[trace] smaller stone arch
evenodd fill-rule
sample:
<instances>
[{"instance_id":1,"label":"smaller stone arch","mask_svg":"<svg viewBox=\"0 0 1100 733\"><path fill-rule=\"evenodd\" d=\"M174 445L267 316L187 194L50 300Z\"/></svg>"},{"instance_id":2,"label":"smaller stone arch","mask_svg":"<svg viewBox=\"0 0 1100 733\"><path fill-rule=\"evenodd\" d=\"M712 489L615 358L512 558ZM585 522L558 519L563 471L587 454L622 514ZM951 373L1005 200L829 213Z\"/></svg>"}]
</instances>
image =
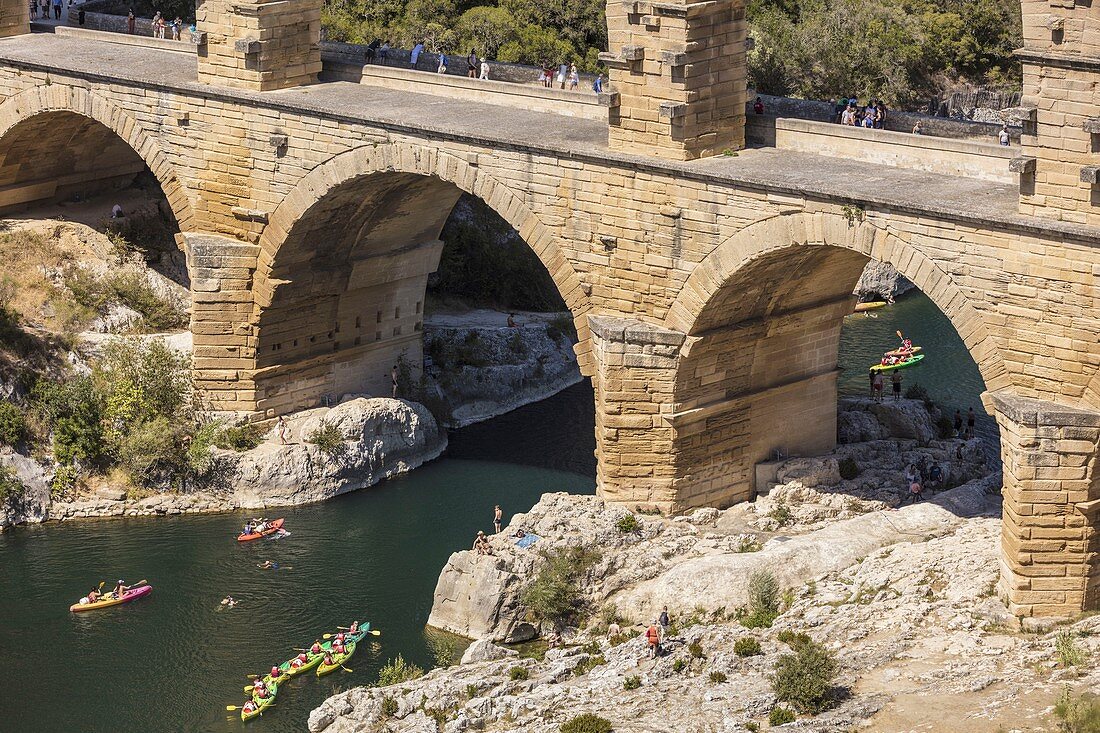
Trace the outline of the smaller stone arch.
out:
<instances>
[{"instance_id":1,"label":"smaller stone arch","mask_svg":"<svg viewBox=\"0 0 1100 733\"><path fill-rule=\"evenodd\" d=\"M933 261L893 232L869 219L857 223L838 213L817 212L775 216L747 227L725 241L694 269L671 306L665 322L666 327L691 335L699 331L708 306L730 279L750 263L786 249L801 247L835 247L849 250L892 265L931 299L953 324L977 365L989 392L1009 386L1011 378L980 314L962 289Z\"/></svg>"},{"instance_id":2,"label":"smaller stone arch","mask_svg":"<svg viewBox=\"0 0 1100 733\"><path fill-rule=\"evenodd\" d=\"M582 371L587 374L590 362L587 316L591 306L578 275L557 244L554 234L509 187L457 155L416 144L394 142L389 144L358 147L337 155L310 171L281 202L272 214L259 239L260 250L256 278L256 316L271 303L279 281L271 275L282 245L298 220L335 188L356 180L383 173L406 173L436 178L482 200L516 230L545 266L574 318L580 338L578 358Z\"/></svg>"},{"instance_id":3,"label":"smaller stone arch","mask_svg":"<svg viewBox=\"0 0 1100 733\"><path fill-rule=\"evenodd\" d=\"M190 231L194 220L193 208L184 187L167 157L154 136L149 134L136 120L112 102L81 87L55 83L26 90L9 97L0 104L0 140L18 125L40 115L52 113L71 113L94 121L104 126L122 140L143 160L160 184L181 231Z\"/></svg>"}]
</instances>

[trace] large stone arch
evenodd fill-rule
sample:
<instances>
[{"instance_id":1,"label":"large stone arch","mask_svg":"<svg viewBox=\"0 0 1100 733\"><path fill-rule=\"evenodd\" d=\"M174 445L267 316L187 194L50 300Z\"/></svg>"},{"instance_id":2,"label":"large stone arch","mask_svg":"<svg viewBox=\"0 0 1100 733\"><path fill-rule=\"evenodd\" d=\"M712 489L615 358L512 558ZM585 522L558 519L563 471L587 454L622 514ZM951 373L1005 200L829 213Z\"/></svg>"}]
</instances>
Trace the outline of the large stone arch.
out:
<instances>
[{"instance_id":1,"label":"large stone arch","mask_svg":"<svg viewBox=\"0 0 1100 733\"><path fill-rule=\"evenodd\" d=\"M518 231L546 268L575 319L580 340L576 350L582 372L592 373L587 321L590 305L577 273L559 248L555 235L508 186L460 156L422 145L399 142L356 148L335 156L307 173L273 211L259 239L252 319L255 326L257 397L263 411L293 409L305 405L318 389L349 391L349 385L369 391L380 387L332 376L352 369L351 356L337 357L324 353L330 341L332 351L382 349L382 342L399 337L410 345L419 339L420 318L408 323L412 307L408 293L423 292L424 280L439 258L438 234L456 198L463 192L478 197ZM336 240L358 259L331 275L348 279L346 288L317 302L317 312L337 325L319 335L294 328L289 321L313 318L301 305L309 299L309 291L323 288L325 275L307 275L309 268L328 266L340 257L317 251ZM400 281L408 285L401 293L381 294L381 289ZM379 252L369 252L370 239L386 241ZM376 355L378 364L402 352L395 343L391 356ZM342 326L355 328L354 335L339 336ZM377 364L363 362L354 368L376 370ZM353 284L359 302L348 305ZM369 298L388 299L385 319L381 302ZM341 358L347 360L344 367L332 365ZM417 316L423 301L415 301ZM286 293L296 293L289 302Z\"/></svg>"},{"instance_id":2,"label":"large stone arch","mask_svg":"<svg viewBox=\"0 0 1100 733\"><path fill-rule=\"evenodd\" d=\"M664 326L685 335L669 390L673 405L669 417L676 489L672 498L675 506L727 505L751 497L755 489L754 466L779 450L788 455L815 455L832 449L836 439L837 359L841 324L853 305L851 290L868 258L891 263L926 293L951 320L979 368L990 392L1010 386L1010 376L979 313L965 292L937 265L900 236L867 217L860 222L837 213L816 212L778 216L751 225L725 241L696 266L669 309Z\"/></svg>"},{"instance_id":3,"label":"large stone arch","mask_svg":"<svg viewBox=\"0 0 1100 733\"><path fill-rule=\"evenodd\" d=\"M99 123L129 146L142 160L159 182L181 231L190 231L194 220L193 208L182 183L168 157L160 147L155 136L147 133L135 119L112 102L81 87L55 83L26 90L8 97L0 105L0 141L21 124L43 115L58 114L72 114Z\"/></svg>"},{"instance_id":4,"label":"large stone arch","mask_svg":"<svg viewBox=\"0 0 1100 733\"><path fill-rule=\"evenodd\" d=\"M665 322L666 327L692 335L698 332L702 315L718 293L742 268L764 256L794 247L830 246L846 249L892 265L925 293L951 321L974 359L990 392L1008 386L1010 377L981 316L963 290L932 260L887 228L869 220L856 223L839 214L819 212L776 216L747 227L725 241L696 266L671 306Z\"/></svg>"}]
</instances>

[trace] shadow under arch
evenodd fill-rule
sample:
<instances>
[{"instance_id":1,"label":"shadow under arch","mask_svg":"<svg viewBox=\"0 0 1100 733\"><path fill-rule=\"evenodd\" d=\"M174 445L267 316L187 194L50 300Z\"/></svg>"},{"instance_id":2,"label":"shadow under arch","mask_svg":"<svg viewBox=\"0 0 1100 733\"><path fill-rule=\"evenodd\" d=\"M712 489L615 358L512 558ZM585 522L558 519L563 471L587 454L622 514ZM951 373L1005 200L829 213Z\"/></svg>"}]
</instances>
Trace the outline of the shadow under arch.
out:
<instances>
[{"instance_id":1,"label":"shadow under arch","mask_svg":"<svg viewBox=\"0 0 1100 733\"><path fill-rule=\"evenodd\" d=\"M7 98L0 107L0 209L58 198L113 178L125 179L147 168L157 180L181 231L187 231L193 226L194 212L185 190L164 152L158 147L155 137L147 133L137 121L111 102L82 88L55 84L24 91Z\"/></svg>"},{"instance_id":2,"label":"shadow under arch","mask_svg":"<svg viewBox=\"0 0 1100 733\"><path fill-rule=\"evenodd\" d=\"M830 451L836 443L838 357L842 319L852 311L852 290L867 262L874 259L890 263L928 295L956 329L990 391L1009 386L1010 376L977 310L950 277L916 249L891 232L868 221L851 223L841 214L807 213L774 217L746 228L719 246L692 273L670 309L665 325L686 333L673 386L676 500L678 506L723 506L751 498L755 489L755 466L780 448L788 455L816 455Z\"/></svg>"},{"instance_id":3,"label":"shadow under arch","mask_svg":"<svg viewBox=\"0 0 1100 733\"><path fill-rule=\"evenodd\" d=\"M404 354L419 369L426 277L437 268L442 247L440 232L462 192L478 197L514 228L542 262L573 316L581 342L575 348L582 373L591 373L586 315L591 307L576 272L558 248L554 236L514 192L464 159L432 148L400 143L362 147L333 157L307 174L273 212L259 240L260 249L254 287L257 401L262 410L280 413L315 405L324 395L357 392L389 394L391 366Z\"/></svg>"}]
</instances>

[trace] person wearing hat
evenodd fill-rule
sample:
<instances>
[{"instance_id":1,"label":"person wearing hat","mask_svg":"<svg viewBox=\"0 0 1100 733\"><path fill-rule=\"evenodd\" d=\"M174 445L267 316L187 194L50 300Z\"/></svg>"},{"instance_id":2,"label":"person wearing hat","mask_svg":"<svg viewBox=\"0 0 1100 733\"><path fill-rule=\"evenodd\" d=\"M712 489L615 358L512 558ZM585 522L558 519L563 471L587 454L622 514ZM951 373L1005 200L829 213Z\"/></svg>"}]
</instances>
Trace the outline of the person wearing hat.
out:
<instances>
[{"instance_id":1,"label":"person wearing hat","mask_svg":"<svg viewBox=\"0 0 1100 733\"><path fill-rule=\"evenodd\" d=\"M489 66L487 58L482 58L480 66L480 75L479 79L484 80L489 80Z\"/></svg>"}]
</instances>

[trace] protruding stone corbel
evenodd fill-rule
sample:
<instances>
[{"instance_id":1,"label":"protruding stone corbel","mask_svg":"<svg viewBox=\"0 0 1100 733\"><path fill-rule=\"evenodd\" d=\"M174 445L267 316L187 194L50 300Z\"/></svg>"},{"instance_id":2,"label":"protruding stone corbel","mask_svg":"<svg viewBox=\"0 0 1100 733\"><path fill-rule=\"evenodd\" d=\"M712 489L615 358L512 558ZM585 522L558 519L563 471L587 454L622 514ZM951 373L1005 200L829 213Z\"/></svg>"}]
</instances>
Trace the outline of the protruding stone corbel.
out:
<instances>
[{"instance_id":1,"label":"protruding stone corbel","mask_svg":"<svg viewBox=\"0 0 1100 733\"><path fill-rule=\"evenodd\" d=\"M1080 180L1095 186L1100 178L1100 167L1094 166L1083 166L1080 171Z\"/></svg>"},{"instance_id":2,"label":"protruding stone corbel","mask_svg":"<svg viewBox=\"0 0 1100 733\"><path fill-rule=\"evenodd\" d=\"M659 117L674 120L682 117L687 114L687 105L683 103L668 101L660 102L659 109Z\"/></svg>"},{"instance_id":3,"label":"protruding stone corbel","mask_svg":"<svg viewBox=\"0 0 1100 733\"><path fill-rule=\"evenodd\" d=\"M208 36L206 32L197 30L190 33L190 39L191 43L197 46L206 45L208 41Z\"/></svg>"},{"instance_id":4,"label":"protruding stone corbel","mask_svg":"<svg viewBox=\"0 0 1100 733\"><path fill-rule=\"evenodd\" d=\"M616 108L621 106L620 92L615 91L604 91L597 94L598 105L610 108Z\"/></svg>"},{"instance_id":5,"label":"protruding stone corbel","mask_svg":"<svg viewBox=\"0 0 1100 733\"><path fill-rule=\"evenodd\" d=\"M636 46L624 46L617 54L612 52L602 52L598 55L598 59L603 62L609 67L629 69L637 62L643 61L645 57L645 51L644 47Z\"/></svg>"},{"instance_id":6,"label":"protruding stone corbel","mask_svg":"<svg viewBox=\"0 0 1100 733\"><path fill-rule=\"evenodd\" d=\"M266 224L268 221L268 212L261 210L253 209L249 209L245 207L232 207L231 212L235 218L246 221L251 221Z\"/></svg>"},{"instance_id":7,"label":"protruding stone corbel","mask_svg":"<svg viewBox=\"0 0 1100 733\"><path fill-rule=\"evenodd\" d=\"M247 55L256 54L261 52L262 44L260 40L252 38L246 38L244 39L238 39L234 41L234 48L236 52Z\"/></svg>"},{"instance_id":8,"label":"protruding stone corbel","mask_svg":"<svg viewBox=\"0 0 1100 733\"><path fill-rule=\"evenodd\" d=\"M286 148L288 145L288 136L284 134L274 134L269 137L269 145L274 148Z\"/></svg>"},{"instance_id":9,"label":"protruding stone corbel","mask_svg":"<svg viewBox=\"0 0 1100 733\"><path fill-rule=\"evenodd\" d=\"M1100 117L1092 117L1084 119L1082 126L1087 133L1094 134L1100 134Z\"/></svg>"},{"instance_id":10,"label":"protruding stone corbel","mask_svg":"<svg viewBox=\"0 0 1100 733\"><path fill-rule=\"evenodd\" d=\"M999 114L1003 120L1009 123L1023 125L1030 124L1034 124L1036 121L1037 108L1032 106L1019 106L1001 110Z\"/></svg>"},{"instance_id":11,"label":"protruding stone corbel","mask_svg":"<svg viewBox=\"0 0 1100 733\"><path fill-rule=\"evenodd\" d=\"M1016 172L1022 175L1034 175L1036 168L1036 158L1029 156L1020 156L1011 159L1009 165L1010 172Z\"/></svg>"},{"instance_id":12,"label":"protruding stone corbel","mask_svg":"<svg viewBox=\"0 0 1100 733\"><path fill-rule=\"evenodd\" d=\"M687 52L680 52L668 50L663 50L658 52L658 62L667 64L673 67L681 67L687 64L688 56Z\"/></svg>"}]
</instances>

